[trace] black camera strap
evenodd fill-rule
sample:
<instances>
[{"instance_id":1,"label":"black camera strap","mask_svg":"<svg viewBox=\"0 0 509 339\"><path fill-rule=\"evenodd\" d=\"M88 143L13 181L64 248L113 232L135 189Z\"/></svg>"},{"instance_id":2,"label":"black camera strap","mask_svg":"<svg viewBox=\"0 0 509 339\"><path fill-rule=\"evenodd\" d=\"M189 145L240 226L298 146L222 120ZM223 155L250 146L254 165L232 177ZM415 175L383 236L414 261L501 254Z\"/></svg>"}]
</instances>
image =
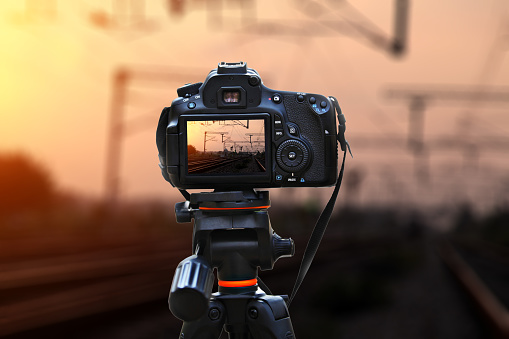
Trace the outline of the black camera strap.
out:
<instances>
[{"instance_id":1,"label":"black camera strap","mask_svg":"<svg viewBox=\"0 0 509 339\"><path fill-rule=\"evenodd\" d=\"M343 155L342 165L337 182L331 197L316 223L307 245L296 280L295 284L288 303L289 306L301 284L310 267L324 234L330 219L342 181L344 171L344 167L346 155L346 150Z\"/></svg>"},{"instance_id":2,"label":"black camera strap","mask_svg":"<svg viewBox=\"0 0 509 339\"><path fill-rule=\"evenodd\" d=\"M346 120L340 109L337 99L331 96L330 99L334 106L335 107L338 119L338 129L337 140L340 145L343 152L343 156L342 163L338 178L332 195L316 223L307 245L305 251L294 287L288 302L288 307L293 300L309 269L320 244L332 214L342 181L347 150L353 158L349 144L345 137L346 125Z\"/></svg>"}]
</instances>

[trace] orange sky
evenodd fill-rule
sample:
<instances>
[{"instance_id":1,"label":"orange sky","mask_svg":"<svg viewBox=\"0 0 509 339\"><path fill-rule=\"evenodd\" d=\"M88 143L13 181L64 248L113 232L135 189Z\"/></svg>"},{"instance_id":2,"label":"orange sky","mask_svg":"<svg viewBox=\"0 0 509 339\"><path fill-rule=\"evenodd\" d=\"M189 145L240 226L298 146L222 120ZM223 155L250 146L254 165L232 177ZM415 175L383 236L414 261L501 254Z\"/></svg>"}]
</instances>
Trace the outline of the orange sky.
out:
<instances>
[{"instance_id":1,"label":"orange sky","mask_svg":"<svg viewBox=\"0 0 509 339\"><path fill-rule=\"evenodd\" d=\"M188 122L187 131L188 145L193 145L199 151L203 151L204 144L205 132L209 133L207 136L206 151L211 152L223 151L225 146L229 150L235 143L239 143L239 146L245 146L246 151L259 151L263 152L265 150L264 131L264 121L251 119L249 123L245 120L208 121L210 122L196 121ZM252 145L246 145L250 140L249 134L252 134L251 139ZM220 133L224 133L222 138Z\"/></svg>"},{"instance_id":2,"label":"orange sky","mask_svg":"<svg viewBox=\"0 0 509 339\"><path fill-rule=\"evenodd\" d=\"M351 141L366 135L380 137L388 135L406 136L408 113L404 104L385 101L380 92L387 84L484 84L494 86L509 86L509 59L492 47L502 34L506 38L502 50L508 46L509 21L507 0L478 1L450 0L412 1L408 52L402 59L396 59L356 39L320 28L315 20L337 20L342 17L353 18L356 14L346 2L320 1L329 9L309 16L302 12L303 1L258 1L256 9L260 19L303 20L295 26L303 32L291 36L261 36L244 32L239 27L240 13L235 2L228 2L233 9L228 11L223 30L210 28L202 1L187 1L182 15L170 15L165 1L147 1L146 12L149 22L143 25L131 25L129 29L103 28L92 25L90 18L98 13L111 13L113 1L57 1L57 15L54 20L28 17L22 0L2 0L0 7L0 151L24 151L49 168L60 187L95 196L102 195L113 75L120 66L167 69L171 72L191 73L189 79L173 81L133 81L128 92L129 102L125 110L127 119L142 117L147 128L141 127L124 141L121 167L122 191L125 196L170 196L174 190L161 178L157 165L155 130L161 108L170 104L176 95L175 89L186 82L202 81L208 72L220 61L245 61L259 72L266 86L277 89L318 93L337 96L348 121L348 134ZM479 115L474 133L481 135L509 136L509 119L506 106L476 105L476 112L468 113L470 103L457 106L430 106L426 116L426 137L457 135L462 114ZM411 168L411 157L402 150L391 157L380 156L381 150L357 150L352 166L363 166L366 170L376 163L378 177L392 166ZM351 5L387 33L391 31L393 1L350 0ZM509 164L498 153L481 158L492 167L509 169ZM461 162L461 155L434 157L435 162L446 162L454 157ZM318 33L324 31L326 37L308 37L304 32Z\"/></svg>"}]
</instances>

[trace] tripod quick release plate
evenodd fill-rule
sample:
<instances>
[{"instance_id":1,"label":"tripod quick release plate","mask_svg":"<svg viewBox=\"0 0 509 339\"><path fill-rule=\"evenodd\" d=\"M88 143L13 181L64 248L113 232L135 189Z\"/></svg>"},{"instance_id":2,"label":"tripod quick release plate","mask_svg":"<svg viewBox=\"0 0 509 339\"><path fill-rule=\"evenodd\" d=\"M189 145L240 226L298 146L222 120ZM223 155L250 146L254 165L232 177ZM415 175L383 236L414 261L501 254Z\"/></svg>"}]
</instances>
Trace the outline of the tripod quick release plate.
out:
<instances>
[{"instance_id":1,"label":"tripod quick release plate","mask_svg":"<svg viewBox=\"0 0 509 339\"><path fill-rule=\"evenodd\" d=\"M262 191L258 192L254 191L231 191L227 192L196 193L191 195L190 204L191 208L197 208L203 211L211 212L218 211L230 211L228 212L251 210L257 210L268 209L270 206L270 201L268 191Z\"/></svg>"}]
</instances>

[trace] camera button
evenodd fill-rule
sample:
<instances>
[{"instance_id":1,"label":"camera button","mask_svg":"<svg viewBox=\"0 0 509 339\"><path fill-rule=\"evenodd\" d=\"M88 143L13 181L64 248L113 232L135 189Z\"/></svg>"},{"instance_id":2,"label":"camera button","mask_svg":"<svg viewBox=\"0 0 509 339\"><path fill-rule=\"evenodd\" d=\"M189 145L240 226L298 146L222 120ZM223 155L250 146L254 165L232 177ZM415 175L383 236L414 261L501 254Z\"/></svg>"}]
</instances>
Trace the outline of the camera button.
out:
<instances>
[{"instance_id":1,"label":"camera button","mask_svg":"<svg viewBox=\"0 0 509 339\"><path fill-rule=\"evenodd\" d=\"M302 95L298 95L297 99L299 103L300 102L303 102L304 100L304 96Z\"/></svg>"},{"instance_id":2,"label":"camera button","mask_svg":"<svg viewBox=\"0 0 509 339\"><path fill-rule=\"evenodd\" d=\"M199 88L200 88L202 84L201 82L193 84L189 83L177 89L177 93L179 97L190 97L195 94L198 94L199 92Z\"/></svg>"},{"instance_id":3,"label":"camera button","mask_svg":"<svg viewBox=\"0 0 509 339\"><path fill-rule=\"evenodd\" d=\"M276 130L275 133L275 140L277 140L283 136L283 131L281 130Z\"/></svg>"},{"instance_id":4,"label":"camera button","mask_svg":"<svg viewBox=\"0 0 509 339\"><path fill-rule=\"evenodd\" d=\"M282 99L280 94L274 94L272 98L272 101L277 104L281 103Z\"/></svg>"},{"instance_id":5,"label":"camera button","mask_svg":"<svg viewBox=\"0 0 509 339\"><path fill-rule=\"evenodd\" d=\"M274 115L274 123L275 129L279 129L277 130L283 129L282 124L282 120L280 116L278 115Z\"/></svg>"},{"instance_id":6,"label":"camera button","mask_svg":"<svg viewBox=\"0 0 509 339\"><path fill-rule=\"evenodd\" d=\"M326 101L322 101L320 104L320 105L322 108L326 108L327 106L327 105Z\"/></svg>"},{"instance_id":7,"label":"camera button","mask_svg":"<svg viewBox=\"0 0 509 339\"><path fill-rule=\"evenodd\" d=\"M292 151L288 153L288 158L292 160L296 158L296 153Z\"/></svg>"},{"instance_id":8,"label":"camera button","mask_svg":"<svg viewBox=\"0 0 509 339\"><path fill-rule=\"evenodd\" d=\"M252 86L257 86L260 82L260 78L259 78L255 76L250 76L248 79L248 83Z\"/></svg>"},{"instance_id":9,"label":"camera button","mask_svg":"<svg viewBox=\"0 0 509 339\"><path fill-rule=\"evenodd\" d=\"M187 105L188 108L190 109L194 109L196 107L196 103L192 102L189 102Z\"/></svg>"},{"instance_id":10,"label":"camera button","mask_svg":"<svg viewBox=\"0 0 509 339\"><path fill-rule=\"evenodd\" d=\"M311 97L309 100L309 101L311 104L315 104L316 102L316 98L315 97Z\"/></svg>"},{"instance_id":11,"label":"camera button","mask_svg":"<svg viewBox=\"0 0 509 339\"><path fill-rule=\"evenodd\" d=\"M281 182L283 179L283 175L279 174L275 174L277 175L275 177L276 181Z\"/></svg>"},{"instance_id":12,"label":"camera button","mask_svg":"<svg viewBox=\"0 0 509 339\"><path fill-rule=\"evenodd\" d=\"M288 133L293 136L299 135L298 134L298 132L297 127L293 126L294 125L289 125L288 128Z\"/></svg>"}]
</instances>

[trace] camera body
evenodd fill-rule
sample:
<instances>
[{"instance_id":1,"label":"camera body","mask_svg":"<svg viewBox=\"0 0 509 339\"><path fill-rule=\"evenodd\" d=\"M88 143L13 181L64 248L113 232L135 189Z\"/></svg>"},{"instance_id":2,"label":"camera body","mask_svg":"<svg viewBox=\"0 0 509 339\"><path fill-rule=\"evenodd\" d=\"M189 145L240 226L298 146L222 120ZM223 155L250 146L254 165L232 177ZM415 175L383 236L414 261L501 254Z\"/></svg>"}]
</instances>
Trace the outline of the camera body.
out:
<instances>
[{"instance_id":1,"label":"camera body","mask_svg":"<svg viewBox=\"0 0 509 339\"><path fill-rule=\"evenodd\" d=\"M189 84L177 90L179 97L172 102L171 107L164 108L157 129L157 143L162 174L173 186L182 189L210 189L235 190L248 188L295 187L316 187L333 185L337 178L337 133L335 109L330 99L322 95L298 92L278 91L267 88L256 71L247 67L246 63L222 63L208 75L203 83Z\"/></svg>"}]
</instances>

